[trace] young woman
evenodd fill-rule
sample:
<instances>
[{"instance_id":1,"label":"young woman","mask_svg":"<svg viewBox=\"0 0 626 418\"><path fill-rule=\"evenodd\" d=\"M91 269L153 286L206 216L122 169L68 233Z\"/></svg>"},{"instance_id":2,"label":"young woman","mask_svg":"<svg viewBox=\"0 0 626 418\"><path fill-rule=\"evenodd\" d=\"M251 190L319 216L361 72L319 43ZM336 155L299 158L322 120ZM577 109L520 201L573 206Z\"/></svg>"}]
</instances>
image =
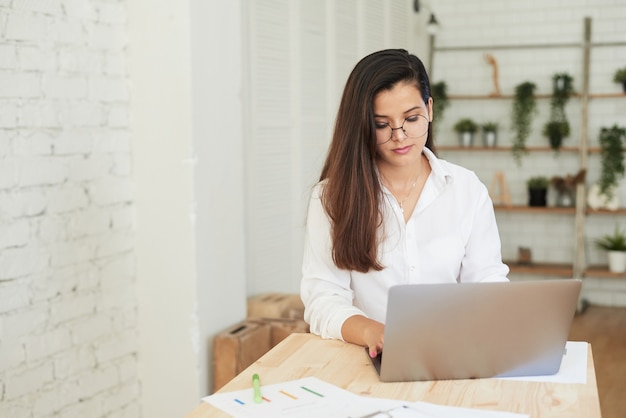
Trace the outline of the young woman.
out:
<instances>
[{"instance_id":1,"label":"young woman","mask_svg":"<svg viewBox=\"0 0 626 418\"><path fill-rule=\"evenodd\" d=\"M420 283L507 281L508 267L501 261L501 247L492 204L486 188L473 172L437 158L432 136L433 104L428 76L421 60L404 50L393 49L376 52L363 58L354 68L347 81L338 112L332 140L319 182L313 190L309 205L302 271L301 296L305 306L305 318L313 332L325 338L335 338L367 347L372 357L382 350L388 289L395 284Z\"/></svg>"}]
</instances>

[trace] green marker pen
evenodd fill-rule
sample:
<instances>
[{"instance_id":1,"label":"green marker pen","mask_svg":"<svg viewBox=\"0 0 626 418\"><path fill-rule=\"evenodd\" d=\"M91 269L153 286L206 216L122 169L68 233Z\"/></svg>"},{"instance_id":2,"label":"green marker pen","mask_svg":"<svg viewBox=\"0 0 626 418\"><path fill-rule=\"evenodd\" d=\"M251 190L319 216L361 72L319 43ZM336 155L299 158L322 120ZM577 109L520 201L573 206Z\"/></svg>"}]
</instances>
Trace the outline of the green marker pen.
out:
<instances>
[{"instance_id":1,"label":"green marker pen","mask_svg":"<svg viewBox=\"0 0 626 418\"><path fill-rule=\"evenodd\" d=\"M252 377L252 382L254 394L254 399L255 403L260 403L262 402L262 398L260 384L260 380L259 375L255 373Z\"/></svg>"}]
</instances>

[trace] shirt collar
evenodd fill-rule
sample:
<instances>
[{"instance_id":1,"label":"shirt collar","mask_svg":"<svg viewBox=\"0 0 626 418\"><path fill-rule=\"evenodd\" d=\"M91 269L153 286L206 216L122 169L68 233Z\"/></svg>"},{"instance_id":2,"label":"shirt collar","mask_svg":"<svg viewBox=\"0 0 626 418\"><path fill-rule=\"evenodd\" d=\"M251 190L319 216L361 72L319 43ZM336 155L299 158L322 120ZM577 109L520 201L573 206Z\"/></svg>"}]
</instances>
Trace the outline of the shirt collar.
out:
<instances>
[{"instance_id":1,"label":"shirt collar","mask_svg":"<svg viewBox=\"0 0 626 418\"><path fill-rule=\"evenodd\" d=\"M431 167L431 173L432 179L436 184L437 186L442 187L453 182L453 175L447 166L444 165L440 159L436 157L434 153L428 148L424 147L423 152L427 158Z\"/></svg>"}]
</instances>

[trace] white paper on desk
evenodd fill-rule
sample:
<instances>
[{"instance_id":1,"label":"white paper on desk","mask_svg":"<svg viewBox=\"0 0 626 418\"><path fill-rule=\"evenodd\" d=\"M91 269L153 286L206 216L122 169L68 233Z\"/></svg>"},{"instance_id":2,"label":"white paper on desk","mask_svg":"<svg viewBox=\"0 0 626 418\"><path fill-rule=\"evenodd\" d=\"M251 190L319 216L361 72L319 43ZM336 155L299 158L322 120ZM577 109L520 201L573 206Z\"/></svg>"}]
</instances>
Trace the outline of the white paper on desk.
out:
<instances>
[{"instance_id":1,"label":"white paper on desk","mask_svg":"<svg viewBox=\"0 0 626 418\"><path fill-rule=\"evenodd\" d=\"M508 412L479 409L475 409L445 406L422 402L416 402L407 405L411 410L417 412L419 415L398 415L398 417L410 417L447 418L451 417L460 418L529 418L529 415ZM391 415L394 417L397 415Z\"/></svg>"},{"instance_id":2,"label":"white paper on desk","mask_svg":"<svg viewBox=\"0 0 626 418\"><path fill-rule=\"evenodd\" d=\"M523 418L528 416L504 412L462 408L437 405L421 402L411 402L379 398L360 396L314 377L306 378L262 386L263 403L258 404L254 403L252 389L221 393L220 392L202 399L236 418L244 417L267 418L271 417L316 418L322 417L335 418L372 418L383 417L412 418L441 418L453 416L459 418Z\"/></svg>"},{"instance_id":3,"label":"white paper on desk","mask_svg":"<svg viewBox=\"0 0 626 418\"><path fill-rule=\"evenodd\" d=\"M241 417L270 418L280 417L311 418L327 417L332 418L344 418L352 416L358 417L366 415L372 411L360 401L361 397L343 389L313 377L299 379L270 385L262 385L261 390L264 400L259 404L254 403L252 388L233 392L217 393L202 399L205 401L237 418Z\"/></svg>"},{"instance_id":4,"label":"white paper on desk","mask_svg":"<svg viewBox=\"0 0 626 418\"><path fill-rule=\"evenodd\" d=\"M587 380L587 366L588 342L580 342L566 341L566 348L559 371L555 375L539 376L526 376L498 378L499 379L525 381L548 382L574 384L586 384Z\"/></svg>"},{"instance_id":5,"label":"white paper on desk","mask_svg":"<svg viewBox=\"0 0 626 418\"><path fill-rule=\"evenodd\" d=\"M529 415L508 412L466 408L447 406L423 402L415 402L397 401L375 398L371 398L361 397L360 402L368 403L372 408L372 413L363 416L349 417L352 418L446 418L452 417L457 418L529 418ZM385 404L379 404L378 401L393 402L398 404L388 409L383 409ZM374 411L381 411L377 413Z\"/></svg>"}]
</instances>

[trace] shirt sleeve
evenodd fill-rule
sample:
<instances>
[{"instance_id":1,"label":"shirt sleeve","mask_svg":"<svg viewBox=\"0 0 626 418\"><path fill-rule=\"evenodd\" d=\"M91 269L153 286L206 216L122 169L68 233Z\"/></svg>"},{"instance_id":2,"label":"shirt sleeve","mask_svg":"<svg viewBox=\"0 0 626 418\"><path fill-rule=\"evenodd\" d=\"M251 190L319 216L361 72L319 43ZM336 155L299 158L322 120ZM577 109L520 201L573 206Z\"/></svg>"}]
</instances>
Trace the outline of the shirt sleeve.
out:
<instances>
[{"instance_id":1,"label":"shirt sleeve","mask_svg":"<svg viewBox=\"0 0 626 418\"><path fill-rule=\"evenodd\" d=\"M508 281L507 276L509 272L508 266L502 262L501 251L501 244L492 201L485 186L477 178L478 190L472 225L466 246L466 253L462 262L461 275L461 282L498 281Z\"/></svg>"},{"instance_id":2,"label":"shirt sleeve","mask_svg":"<svg viewBox=\"0 0 626 418\"><path fill-rule=\"evenodd\" d=\"M354 315L361 315L366 316L362 311L353 306L353 292L351 288L351 277L349 271L338 269L332 259L332 246L330 232L330 222L321 202L320 193L322 185L317 185L313 191L309 204L306 226L302 268L301 291L301 297L305 307L304 316L305 321L309 323L311 332L323 337L343 340L341 329L345 320Z\"/></svg>"}]
</instances>

